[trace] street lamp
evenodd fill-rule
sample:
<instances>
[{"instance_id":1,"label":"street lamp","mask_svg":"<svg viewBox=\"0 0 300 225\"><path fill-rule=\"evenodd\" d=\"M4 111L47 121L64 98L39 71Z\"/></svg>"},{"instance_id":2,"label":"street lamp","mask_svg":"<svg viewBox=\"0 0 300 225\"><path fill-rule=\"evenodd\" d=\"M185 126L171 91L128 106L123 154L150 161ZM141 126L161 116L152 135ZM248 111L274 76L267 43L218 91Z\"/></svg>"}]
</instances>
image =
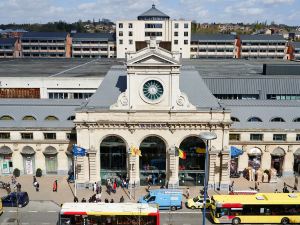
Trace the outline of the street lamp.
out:
<instances>
[{"instance_id":1,"label":"street lamp","mask_svg":"<svg viewBox=\"0 0 300 225\"><path fill-rule=\"evenodd\" d=\"M209 145L209 141L213 140L217 138L217 135L213 132L203 132L199 134L199 136L201 139L206 141L206 150L205 155L206 153L205 162L205 169L204 186L204 193L203 206L203 210L202 225L205 225L206 219L206 202L207 194L208 170L208 159L209 153L208 155Z\"/></svg>"}]
</instances>

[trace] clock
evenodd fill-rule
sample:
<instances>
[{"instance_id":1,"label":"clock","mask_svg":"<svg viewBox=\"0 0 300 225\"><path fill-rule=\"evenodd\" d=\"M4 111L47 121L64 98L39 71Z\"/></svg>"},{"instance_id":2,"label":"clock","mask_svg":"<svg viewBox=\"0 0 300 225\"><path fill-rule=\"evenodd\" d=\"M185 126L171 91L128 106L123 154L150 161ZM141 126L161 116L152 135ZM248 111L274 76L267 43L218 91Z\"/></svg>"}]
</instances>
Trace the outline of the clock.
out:
<instances>
[{"instance_id":1,"label":"clock","mask_svg":"<svg viewBox=\"0 0 300 225\"><path fill-rule=\"evenodd\" d=\"M143 88L143 93L145 97L149 100L154 101L158 100L163 95L164 91L163 86L159 81L155 80L148 80L148 81L144 83Z\"/></svg>"}]
</instances>

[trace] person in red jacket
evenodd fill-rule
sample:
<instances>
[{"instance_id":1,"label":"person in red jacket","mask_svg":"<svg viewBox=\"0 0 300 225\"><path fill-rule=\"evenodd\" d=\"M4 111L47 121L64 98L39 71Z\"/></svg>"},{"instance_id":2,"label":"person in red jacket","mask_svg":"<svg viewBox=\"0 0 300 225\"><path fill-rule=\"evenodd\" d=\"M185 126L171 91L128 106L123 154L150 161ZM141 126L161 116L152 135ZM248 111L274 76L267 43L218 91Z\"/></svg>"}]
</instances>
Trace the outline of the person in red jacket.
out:
<instances>
[{"instance_id":1,"label":"person in red jacket","mask_svg":"<svg viewBox=\"0 0 300 225\"><path fill-rule=\"evenodd\" d=\"M57 192L58 187L57 182L57 181L56 179L53 183L53 192Z\"/></svg>"}]
</instances>

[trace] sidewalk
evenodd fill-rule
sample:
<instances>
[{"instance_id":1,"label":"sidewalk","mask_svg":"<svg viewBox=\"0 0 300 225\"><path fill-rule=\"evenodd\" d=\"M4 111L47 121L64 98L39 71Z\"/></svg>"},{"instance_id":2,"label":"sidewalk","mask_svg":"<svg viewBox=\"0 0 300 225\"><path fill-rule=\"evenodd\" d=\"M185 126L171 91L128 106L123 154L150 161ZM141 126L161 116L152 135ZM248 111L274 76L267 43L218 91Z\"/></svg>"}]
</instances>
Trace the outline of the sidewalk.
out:
<instances>
[{"instance_id":1,"label":"sidewalk","mask_svg":"<svg viewBox=\"0 0 300 225\"><path fill-rule=\"evenodd\" d=\"M22 186L22 191L28 192L30 199L38 201L41 200L46 200L53 201L59 205L65 202L73 202L74 198L74 183L70 184L67 183L66 176L48 175L37 179L40 185L40 191L36 192L35 188L33 186L33 176L29 175L24 175L16 179ZM113 198L114 202L119 202L122 195L126 202L137 202L140 196L144 196L147 192L144 186L135 188L131 194L131 200L130 197L130 190L126 189L122 189L121 187L117 188L117 192L110 195L106 192L106 187L102 185L102 193L101 200L104 201L106 197L109 201ZM283 184L285 181L291 192L294 184L294 177L287 177L283 178L279 178L277 183L259 183L259 192L274 192L276 188L280 192L282 192ZM242 177L238 178L231 179L231 181L234 181L234 190L254 190L254 181L251 182ZM86 189L77 190L77 196L80 202L84 196L87 201L94 194L92 190ZM202 188L194 186L193 187L189 187L190 197L197 196ZM52 185L55 179L59 180L58 181L58 192L52 192ZM208 192L210 196L217 194L226 194L226 192L220 192L209 190ZM6 182L10 182L11 178L8 176L2 177L1 175L0 180ZM0 188L0 197L6 195L6 191ZM187 187L178 187L182 190L185 195ZM158 189L160 186L152 186L151 189ZM183 202L185 202L185 198L183 198Z\"/></svg>"}]
</instances>

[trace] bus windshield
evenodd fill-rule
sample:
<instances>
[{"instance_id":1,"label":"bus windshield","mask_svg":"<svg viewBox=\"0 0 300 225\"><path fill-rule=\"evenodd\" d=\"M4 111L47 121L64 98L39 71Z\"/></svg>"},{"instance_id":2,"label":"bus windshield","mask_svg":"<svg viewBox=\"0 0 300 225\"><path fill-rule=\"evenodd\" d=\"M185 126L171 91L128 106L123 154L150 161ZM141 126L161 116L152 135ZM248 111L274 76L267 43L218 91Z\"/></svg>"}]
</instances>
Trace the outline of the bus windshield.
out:
<instances>
[{"instance_id":1,"label":"bus windshield","mask_svg":"<svg viewBox=\"0 0 300 225\"><path fill-rule=\"evenodd\" d=\"M147 201L151 196L149 193L148 194L144 196L144 200Z\"/></svg>"}]
</instances>

